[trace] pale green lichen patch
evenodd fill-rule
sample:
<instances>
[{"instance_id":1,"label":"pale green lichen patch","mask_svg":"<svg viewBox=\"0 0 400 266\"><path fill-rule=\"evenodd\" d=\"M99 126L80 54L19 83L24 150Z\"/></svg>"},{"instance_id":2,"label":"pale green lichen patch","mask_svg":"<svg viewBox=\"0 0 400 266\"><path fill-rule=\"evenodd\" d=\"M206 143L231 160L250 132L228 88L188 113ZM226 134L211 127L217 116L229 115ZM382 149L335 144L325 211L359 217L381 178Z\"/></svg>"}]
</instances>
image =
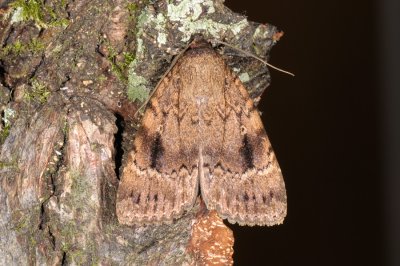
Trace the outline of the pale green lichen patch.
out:
<instances>
[{"instance_id":1,"label":"pale green lichen patch","mask_svg":"<svg viewBox=\"0 0 400 266\"><path fill-rule=\"evenodd\" d=\"M266 43L270 34L270 28L265 25L260 24L255 30L252 37L254 39L252 40L258 41L262 40L264 44L265 43ZM253 48L256 54L258 55L262 55L266 52L264 47L256 45L253 45Z\"/></svg>"},{"instance_id":2,"label":"pale green lichen patch","mask_svg":"<svg viewBox=\"0 0 400 266\"><path fill-rule=\"evenodd\" d=\"M242 73L239 75L239 79L244 83L249 81L250 79L250 77L248 73Z\"/></svg>"},{"instance_id":3,"label":"pale green lichen patch","mask_svg":"<svg viewBox=\"0 0 400 266\"><path fill-rule=\"evenodd\" d=\"M35 79L34 78L31 82L32 87L30 91L25 91L24 95L24 99L28 102L34 101L39 103L42 104L46 103L49 96L50 96L51 92L47 87L47 86Z\"/></svg>"},{"instance_id":4,"label":"pale green lichen patch","mask_svg":"<svg viewBox=\"0 0 400 266\"><path fill-rule=\"evenodd\" d=\"M146 87L148 83L146 78L140 75L136 72L136 68L142 61L145 56L146 49L143 44L143 40L138 36L142 36L145 28L149 27L157 30L158 34L157 39L160 43L166 42L165 18L160 12L157 16L148 11L148 8L144 8L144 11L138 16L137 21L137 28L136 51L135 58L130 64L128 68L128 87L127 91L128 99L134 102L137 100L142 102L148 97L149 93L149 88Z\"/></svg>"},{"instance_id":5,"label":"pale green lichen patch","mask_svg":"<svg viewBox=\"0 0 400 266\"><path fill-rule=\"evenodd\" d=\"M166 23L166 19L163 14L159 13L156 17L154 21L155 23L155 28L158 32L158 35L157 40L161 45L166 44L167 39L166 26L165 28Z\"/></svg>"},{"instance_id":6,"label":"pale green lichen patch","mask_svg":"<svg viewBox=\"0 0 400 266\"><path fill-rule=\"evenodd\" d=\"M269 33L268 28L264 25L259 25L254 32L253 37L255 39L266 39L268 37Z\"/></svg>"},{"instance_id":7,"label":"pale green lichen patch","mask_svg":"<svg viewBox=\"0 0 400 266\"><path fill-rule=\"evenodd\" d=\"M148 98L149 92L148 88L147 87L147 81L144 77L140 76L135 73L134 68L130 68L128 74L129 77L128 82L128 89L127 93L129 100L133 101L138 100L142 102Z\"/></svg>"},{"instance_id":8,"label":"pale green lichen patch","mask_svg":"<svg viewBox=\"0 0 400 266\"><path fill-rule=\"evenodd\" d=\"M11 125L11 120L15 117L16 111L10 108L5 108L3 112L2 120L3 126L1 130L0 131L0 144L3 144L6 139L10 133ZM0 163L0 168L2 168L7 165L2 165L1 161Z\"/></svg>"},{"instance_id":9,"label":"pale green lichen patch","mask_svg":"<svg viewBox=\"0 0 400 266\"><path fill-rule=\"evenodd\" d=\"M136 53L135 58L130 64L128 68L128 87L127 91L128 99L133 102L137 100L142 102L148 98L149 92L149 88L147 87L148 83L146 78L140 75L136 71L136 67L143 59L145 51L146 51L141 38L137 38L136 45ZM138 37L143 33L143 28L149 23L151 23L153 17L146 12L142 12L138 19ZM160 16L157 21L160 23L164 20ZM162 29L160 24L156 25L152 25L160 29ZM162 34L164 31L160 30L158 34Z\"/></svg>"},{"instance_id":10,"label":"pale green lichen patch","mask_svg":"<svg viewBox=\"0 0 400 266\"><path fill-rule=\"evenodd\" d=\"M7 125L11 125L11 119L15 117L16 113L16 111L11 108L5 108L4 111L2 119L4 125L9 126Z\"/></svg>"},{"instance_id":11,"label":"pale green lichen patch","mask_svg":"<svg viewBox=\"0 0 400 266\"><path fill-rule=\"evenodd\" d=\"M163 33L159 33L157 38L157 42L161 44L166 44L167 40L167 34Z\"/></svg>"},{"instance_id":12,"label":"pale green lichen patch","mask_svg":"<svg viewBox=\"0 0 400 266\"><path fill-rule=\"evenodd\" d=\"M159 13L156 15L151 13L148 9L144 9L144 11L139 15L137 23L138 33L137 31L138 40L141 40L139 36L142 36L144 29L148 28L156 30L157 34L158 34L157 39L161 45L166 43L166 38L167 34L166 27L167 20L165 16L161 13ZM143 50L138 47L137 49L137 53L139 53Z\"/></svg>"},{"instance_id":13,"label":"pale green lichen patch","mask_svg":"<svg viewBox=\"0 0 400 266\"><path fill-rule=\"evenodd\" d=\"M13 13L11 19L11 24L23 21L24 19L23 12L23 8L21 7L17 7Z\"/></svg>"}]
</instances>

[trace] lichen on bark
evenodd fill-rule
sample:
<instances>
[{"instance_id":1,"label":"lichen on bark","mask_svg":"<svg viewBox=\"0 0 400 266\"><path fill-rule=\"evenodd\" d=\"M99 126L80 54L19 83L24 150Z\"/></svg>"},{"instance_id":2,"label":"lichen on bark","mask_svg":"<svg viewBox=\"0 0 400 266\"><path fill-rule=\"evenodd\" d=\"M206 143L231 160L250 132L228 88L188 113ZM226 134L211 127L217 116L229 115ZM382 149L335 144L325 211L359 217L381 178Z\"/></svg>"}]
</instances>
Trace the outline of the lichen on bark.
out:
<instances>
[{"instance_id":1,"label":"lichen on bark","mask_svg":"<svg viewBox=\"0 0 400 266\"><path fill-rule=\"evenodd\" d=\"M258 24L247 20L244 16L234 13L223 5L223 1L217 0L185 0L177 1L158 1L153 5L147 5L138 12L136 27L136 56L129 67L128 84L128 94L132 101L138 100L142 102L144 98L155 87L157 80L153 78L159 76L165 71L173 56L179 54L188 44L194 35L201 35L208 40L221 40L241 49L251 52L262 57L266 55L276 41L274 37L278 32L276 28L267 24ZM239 76L245 74L250 78L243 80L254 98L258 97L269 83L270 78L266 66L253 59L247 61L243 59L244 55L237 51L233 51L228 47L227 61Z\"/></svg>"}]
</instances>

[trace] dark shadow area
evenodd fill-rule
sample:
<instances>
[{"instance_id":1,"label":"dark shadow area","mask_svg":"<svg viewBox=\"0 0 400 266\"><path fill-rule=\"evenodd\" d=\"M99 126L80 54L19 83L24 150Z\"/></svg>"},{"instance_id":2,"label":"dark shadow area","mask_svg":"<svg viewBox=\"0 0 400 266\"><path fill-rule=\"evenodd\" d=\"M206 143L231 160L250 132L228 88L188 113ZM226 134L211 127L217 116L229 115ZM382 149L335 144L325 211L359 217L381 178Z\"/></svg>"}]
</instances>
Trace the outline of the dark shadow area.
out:
<instances>
[{"instance_id":1,"label":"dark shadow area","mask_svg":"<svg viewBox=\"0 0 400 266\"><path fill-rule=\"evenodd\" d=\"M376 7L374 1L274 1L246 1L228 0L224 3L236 12L245 13L249 20L278 26L285 34L271 52L270 63L297 74L294 78L271 69L272 83L264 93L259 106L264 124L282 169L286 185L288 198L288 214L283 225L268 227L249 227L231 226L235 236L234 265L384 265L383 181L381 173L383 163L380 152L380 85L378 77L378 35Z\"/></svg>"},{"instance_id":2,"label":"dark shadow area","mask_svg":"<svg viewBox=\"0 0 400 266\"><path fill-rule=\"evenodd\" d=\"M117 179L119 180L120 176L120 168L122 164L122 160L124 152L123 147L122 149L123 138L122 134L123 134L125 126L125 122L122 116L118 114L115 114L116 118L116 125L118 129L118 130L114 137L115 137L114 143L115 153L115 171Z\"/></svg>"},{"instance_id":3,"label":"dark shadow area","mask_svg":"<svg viewBox=\"0 0 400 266\"><path fill-rule=\"evenodd\" d=\"M0 61L0 82L4 87L5 81L5 72L4 68L1 63Z\"/></svg>"}]
</instances>

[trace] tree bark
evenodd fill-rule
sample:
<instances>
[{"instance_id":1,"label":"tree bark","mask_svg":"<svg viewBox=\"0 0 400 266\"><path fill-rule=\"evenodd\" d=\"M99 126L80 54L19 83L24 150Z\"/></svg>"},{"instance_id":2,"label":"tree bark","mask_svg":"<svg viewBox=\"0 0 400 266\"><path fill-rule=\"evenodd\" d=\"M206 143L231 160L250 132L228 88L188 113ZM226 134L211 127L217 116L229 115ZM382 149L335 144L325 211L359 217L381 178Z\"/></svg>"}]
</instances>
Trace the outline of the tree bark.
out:
<instances>
[{"instance_id":1,"label":"tree bark","mask_svg":"<svg viewBox=\"0 0 400 266\"><path fill-rule=\"evenodd\" d=\"M191 36L198 34L209 40L222 40L242 49L264 57L281 35L273 26L249 22L244 16L233 13L218 0L124 1L17 0L11 3L0 1L1 14L0 29L0 107L2 118L0 136L0 265L87 265L91 264L110 265L200 265L211 264L232 265L233 233L215 213L207 211L199 198L193 209L171 224L136 227L120 226L115 214L115 200L120 167L127 163L123 155L132 148L131 144L138 121L134 115L168 67L174 55L178 54L190 41ZM267 66L228 47L219 45L218 49L241 78L256 101L270 82Z\"/></svg>"}]
</instances>

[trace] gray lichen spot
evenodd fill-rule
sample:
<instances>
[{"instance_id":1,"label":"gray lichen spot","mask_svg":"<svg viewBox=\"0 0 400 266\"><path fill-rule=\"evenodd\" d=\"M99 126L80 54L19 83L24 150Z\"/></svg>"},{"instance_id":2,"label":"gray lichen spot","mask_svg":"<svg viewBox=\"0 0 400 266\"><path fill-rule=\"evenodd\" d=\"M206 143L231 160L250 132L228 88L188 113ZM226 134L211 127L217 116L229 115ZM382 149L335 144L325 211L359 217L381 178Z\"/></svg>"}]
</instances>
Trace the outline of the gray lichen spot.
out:
<instances>
[{"instance_id":1,"label":"gray lichen spot","mask_svg":"<svg viewBox=\"0 0 400 266\"><path fill-rule=\"evenodd\" d=\"M167 39L167 35L165 33L161 33L161 31L158 35L157 40L158 43L162 44L166 44Z\"/></svg>"},{"instance_id":2,"label":"gray lichen spot","mask_svg":"<svg viewBox=\"0 0 400 266\"><path fill-rule=\"evenodd\" d=\"M2 118L1 119L1 120L3 124L3 128L0 128L0 144L4 143L4 142L10 133L10 130L12 125L12 121L15 116L16 112L12 109L8 107L4 109ZM0 169L4 167L15 167L14 163L1 162L0 160Z\"/></svg>"},{"instance_id":3,"label":"gray lichen spot","mask_svg":"<svg viewBox=\"0 0 400 266\"><path fill-rule=\"evenodd\" d=\"M167 20L164 15L160 13L156 15L151 13L148 9L144 9L144 11L139 15L137 23L138 33L137 32L138 39L137 37L137 41L139 44L139 39L142 43L143 41L139 36L142 36L144 29L149 28L156 29L158 33L157 40L160 44L165 44L166 42L166 38L167 34L166 27ZM140 53L140 48L137 48L137 53Z\"/></svg>"},{"instance_id":4,"label":"gray lichen spot","mask_svg":"<svg viewBox=\"0 0 400 266\"><path fill-rule=\"evenodd\" d=\"M178 21L187 20L188 18L193 21L198 19L202 13L203 11L203 6L209 7L208 8L207 12L208 14L216 12L215 11L213 1L209 0L203 1L205 0L182 0L178 5L174 5L172 4L168 5L168 17L169 17L171 21Z\"/></svg>"},{"instance_id":5,"label":"gray lichen spot","mask_svg":"<svg viewBox=\"0 0 400 266\"><path fill-rule=\"evenodd\" d=\"M159 13L156 17L154 21L155 23L155 28L158 32L158 35L157 40L159 44L166 44L167 39L166 28L166 19L163 14Z\"/></svg>"},{"instance_id":6,"label":"gray lichen spot","mask_svg":"<svg viewBox=\"0 0 400 266\"><path fill-rule=\"evenodd\" d=\"M270 29L271 28L264 25L260 24L255 30L252 37L254 41L261 41L266 45L268 46L271 45L271 40L269 37L270 33L271 35ZM255 53L255 54L260 55L266 54L262 47L256 45L254 46L253 46Z\"/></svg>"},{"instance_id":7,"label":"gray lichen spot","mask_svg":"<svg viewBox=\"0 0 400 266\"><path fill-rule=\"evenodd\" d=\"M237 23L232 25L228 25L230 29L235 35L240 33L243 29L249 25L247 20L245 19L242 20Z\"/></svg>"},{"instance_id":8,"label":"gray lichen spot","mask_svg":"<svg viewBox=\"0 0 400 266\"><path fill-rule=\"evenodd\" d=\"M142 58L143 54L145 50L143 44L143 40L139 38L137 41L136 58ZM130 66L134 67L134 62L136 62L136 60L134 60L131 64Z\"/></svg>"},{"instance_id":9,"label":"gray lichen spot","mask_svg":"<svg viewBox=\"0 0 400 266\"><path fill-rule=\"evenodd\" d=\"M2 119L4 125L6 126L10 126L11 125L11 121L13 117L14 118L16 114L16 111L11 108L8 107L4 109L4 111Z\"/></svg>"},{"instance_id":10,"label":"gray lichen spot","mask_svg":"<svg viewBox=\"0 0 400 266\"><path fill-rule=\"evenodd\" d=\"M201 19L196 21L182 21L182 26L178 28L183 34L181 41L186 42L189 40L193 33L198 32L206 32L210 35L217 39L220 38L221 34L229 30L236 34L242 30L248 25L247 20L243 20L235 24L230 25L217 22L210 19Z\"/></svg>"},{"instance_id":11,"label":"gray lichen spot","mask_svg":"<svg viewBox=\"0 0 400 266\"><path fill-rule=\"evenodd\" d=\"M210 14L215 12L214 4L213 1L193 0L183 0L177 5L169 4L167 16L170 21L177 21L182 25L178 28L183 34L181 41L186 43L194 33L204 32L216 38L220 38L221 34L227 31L232 31L235 35L248 26L248 21L244 19L234 24L226 24L215 21L209 18L205 18L206 16L201 17L204 12L203 8L206 9L206 14Z\"/></svg>"}]
</instances>

